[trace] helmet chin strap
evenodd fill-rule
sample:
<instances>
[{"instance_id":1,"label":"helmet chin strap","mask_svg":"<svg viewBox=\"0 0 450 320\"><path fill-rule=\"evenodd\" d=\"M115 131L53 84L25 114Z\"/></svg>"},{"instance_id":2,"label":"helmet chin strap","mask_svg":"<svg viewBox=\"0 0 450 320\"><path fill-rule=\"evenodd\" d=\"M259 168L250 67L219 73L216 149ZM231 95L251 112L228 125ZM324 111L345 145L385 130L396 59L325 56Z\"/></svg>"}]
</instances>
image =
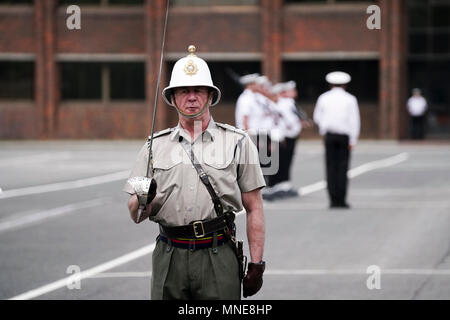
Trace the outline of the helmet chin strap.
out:
<instances>
[{"instance_id":1,"label":"helmet chin strap","mask_svg":"<svg viewBox=\"0 0 450 320\"><path fill-rule=\"evenodd\" d=\"M196 118L197 117L204 113L204 112L210 104L210 99L208 99L201 109L197 112L193 114L189 114L182 112L178 106L177 105L175 99L172 98L173 105L174 105L178 113L182 115L184 117L190 119Z\"/></svg>"}]
</instances>

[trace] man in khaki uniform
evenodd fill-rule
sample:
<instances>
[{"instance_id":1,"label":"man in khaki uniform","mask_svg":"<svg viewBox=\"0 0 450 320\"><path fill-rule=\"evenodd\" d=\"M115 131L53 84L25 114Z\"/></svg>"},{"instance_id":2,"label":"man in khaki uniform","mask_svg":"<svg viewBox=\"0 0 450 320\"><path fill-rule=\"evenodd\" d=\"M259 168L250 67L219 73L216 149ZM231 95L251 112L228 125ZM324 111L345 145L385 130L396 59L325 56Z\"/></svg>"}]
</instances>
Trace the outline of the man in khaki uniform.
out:
<instances>
[{"instance_id":1,"label":"man in khaki uniform","mask_svg":"<svg viewBox=\"0 0 450 320\"><path fill-rule=\"evenodd\" d=\"M177 61L173 69L169 86L163 90L163 97L168 104L176 108L179 116L178 126L154 134L152 147L153 157L152 170L148 170L150 177L146 178L149 153L149 142L143 145L124 191L131 195L128 206L132 219L138 224L147 218L159 224L160 233L153 255L151 294L152 299L241 299L241 283L238 260L235 252L233 226L234 214L229 215L230 211L237 212L245 208L250 257L247 273L243 281L243 297L255 294L261 287L265 263L263 259L265 228L260 189L265 186L256 148L245 132L231 126L217 123L211 117L209 107L219 103L221 91L213 85L209 69L205 61L195 55L195 47L190 46L188 56ZM201 179L197 170L204 170L217 197L213 204L214 196ZM147 181L144 188L138 182ZM218 216L222 209L227 214Z\"/></svg>"}]
</instances>

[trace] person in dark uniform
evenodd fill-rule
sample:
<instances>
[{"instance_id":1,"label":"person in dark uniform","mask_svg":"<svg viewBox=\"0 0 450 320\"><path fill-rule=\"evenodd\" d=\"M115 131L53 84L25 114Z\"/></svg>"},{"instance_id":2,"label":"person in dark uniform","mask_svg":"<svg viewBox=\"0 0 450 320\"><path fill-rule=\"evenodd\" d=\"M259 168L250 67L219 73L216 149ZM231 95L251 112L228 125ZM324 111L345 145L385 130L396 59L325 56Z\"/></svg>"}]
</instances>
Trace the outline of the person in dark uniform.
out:
<instances>
[{"instance_id":1,"label":"person in dark uniform","mask_svg":"<svg viewBox=\"0 0 450 320\"><path fill-rule=\"evenodd\" d=\"M331 89L319 96L315 107L313 119L319 127L320 134L324 136L326 159L326 166L327 188L330 201L330 208L348 208L350 207L346 200L348 179L347 174L351 152L357 141L360 130L360 117L357 99L345 90L346 86L351 80L350 75L344 72L337 71L327 74L326 81L330 84Z\"/></svg>"}]
</instances>

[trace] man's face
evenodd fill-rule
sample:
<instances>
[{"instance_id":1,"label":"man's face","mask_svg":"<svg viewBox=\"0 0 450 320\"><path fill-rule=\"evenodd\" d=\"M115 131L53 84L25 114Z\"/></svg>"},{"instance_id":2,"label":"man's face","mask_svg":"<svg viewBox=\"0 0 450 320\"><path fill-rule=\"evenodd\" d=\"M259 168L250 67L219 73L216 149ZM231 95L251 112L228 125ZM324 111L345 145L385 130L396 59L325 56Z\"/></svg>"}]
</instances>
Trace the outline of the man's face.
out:
<instances>
[{"instance_id":1,"label":"man's face","mask_svg":"<svg viewBox=\"0 0 450 320\"><path fill-rule=\"evenodd\" d=\"M205 105L208 99L212 99L212 93L210 96L208 93L208 88L201 86L192 86L190 87L182 87L174 89L174 97L176 105L181 112L188 115L192 115L198 113Z\"/></svg>"}]
</instances>

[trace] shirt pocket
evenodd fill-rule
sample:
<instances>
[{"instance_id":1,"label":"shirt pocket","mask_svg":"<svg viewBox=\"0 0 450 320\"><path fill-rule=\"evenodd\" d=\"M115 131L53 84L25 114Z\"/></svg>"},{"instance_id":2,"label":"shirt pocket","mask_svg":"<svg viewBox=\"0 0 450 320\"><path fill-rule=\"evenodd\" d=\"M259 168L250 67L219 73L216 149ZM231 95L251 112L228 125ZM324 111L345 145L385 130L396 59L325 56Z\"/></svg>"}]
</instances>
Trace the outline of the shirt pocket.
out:
<instances>
[{"instance_id":1,"label":"shirt pocket","mask_svg":"<svg viewBox=\"0 0 450 320\"><path fill-rule=\"evenodd\" d=\"M225 195L231 195L235 194L236 190L237 182L237 170L236 165L234 159L234 152L227 152L229 153L213 154L205 155L203 160L205 165L204 169L210 178L211 183L215 189L216 193L219 197Z\"/></svg>"},{"instance_id":2,"label":"shirt pocket","mask_svg":"<svg viewBox=\"0 0 450 320\"><path fill-rule=\"evenodd\" d=\"M159 159L155 159L153 164L154 172L153 176L157 183L157 192L160 193L165 194L173 192L175 188L179 188L183 184L182 165L182 158L175 158L166 157Z\"/></svg>"}]
</instances>

